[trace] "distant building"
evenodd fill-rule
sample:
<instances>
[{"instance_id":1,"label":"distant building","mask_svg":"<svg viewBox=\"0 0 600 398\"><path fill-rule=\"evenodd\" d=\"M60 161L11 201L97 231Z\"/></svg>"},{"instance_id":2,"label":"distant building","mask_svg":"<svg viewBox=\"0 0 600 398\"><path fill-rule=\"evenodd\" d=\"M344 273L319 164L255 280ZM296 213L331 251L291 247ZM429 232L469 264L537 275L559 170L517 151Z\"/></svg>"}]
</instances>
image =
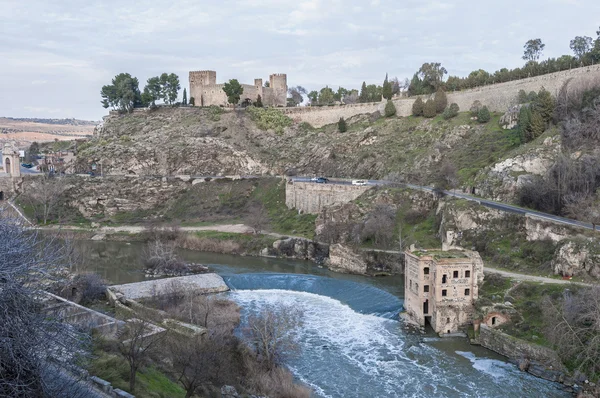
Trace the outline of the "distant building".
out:
<instances>
[{"instance_id":1,"label":"distant building","mask_svg":"<svg viewBox=\"0 0 600 398\"><path fill-rule=\"evenodd\" d=\"M221 106L229 106L227 97L223 89L224 84L217 84L216 79L216 71L189 71L190 100L193 97L195 106L208 106L212 105ZM287 78L286 74L272 74L269 78L269 87L263 87L263 79L254 79L254 85L240 83L243 88L243 93L240 99L240 103L249 102L251 103L256 102L259 95L264 106L278 106L285 107L287 102Z\"/></svg>"},{"instance_id":2,"label":"distant building","mask_svg":"<svg viewBox=\"0 0 600 398\"><path fill-rule=\"evenodd\" d=\"M405 299L404 306L409 317L423 327L427 321L438 334L446 334L458 332L461 328L472 322L475 310L474 303L478 296L478 285L483 279L483 263L478 253L455 250L448 251L436 250L405 251Z\"/></svg>"}]
</instances>

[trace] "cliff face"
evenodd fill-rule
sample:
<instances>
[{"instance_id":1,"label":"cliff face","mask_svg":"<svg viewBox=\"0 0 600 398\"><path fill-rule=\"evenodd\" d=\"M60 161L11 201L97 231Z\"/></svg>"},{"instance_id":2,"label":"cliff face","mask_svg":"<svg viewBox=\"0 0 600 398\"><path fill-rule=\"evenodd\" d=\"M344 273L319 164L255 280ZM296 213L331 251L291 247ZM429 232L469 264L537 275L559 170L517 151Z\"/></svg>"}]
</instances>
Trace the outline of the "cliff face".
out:
<instances>
[{"instance_id":1,"label":"cliff face","mask_svg":"<svg viewBox=\"0 0 600 398\"><path fill-rule=\"evenodd\" d=\"M348 120L349 128L346 133L339 133L335 124L316 129L304 124L294 123L278 130L260 130L247 111L227 112L213 108L160 108L151 112L137 111L131 114L108 116L96 131L92 140L79 147L76 171L86 172L92 163L101 164L104 174L168 175L247 175L270 174L326 175L330 177L369 178L399 177L409 181L431 182L443 159L450 159L470 175L491 163L490 152L497 158L507 152L504 133L498 123L499 114L488 124L483 125L471 120L468 114L461 114L452 120L412 118L383 118L379 115L357 115Z\"/></svg>"}]
</instances>

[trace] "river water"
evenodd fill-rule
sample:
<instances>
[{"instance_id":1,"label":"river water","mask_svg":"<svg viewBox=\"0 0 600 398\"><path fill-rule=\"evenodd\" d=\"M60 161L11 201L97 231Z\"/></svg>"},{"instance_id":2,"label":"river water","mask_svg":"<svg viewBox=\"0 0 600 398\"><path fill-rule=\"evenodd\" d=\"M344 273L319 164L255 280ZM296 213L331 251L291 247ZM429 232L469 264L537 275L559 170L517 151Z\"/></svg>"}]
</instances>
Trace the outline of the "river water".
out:
<instances>
[{"instance_id":1,"label":"river water","mask_svg":"<svg viewBox=\"0 0 600 398\"><path fill-rule=\"evenodd\" d=\"M206 264L222 276L232 290L228 295L242 306L242 317L266 305L281 303L293 305L304 311L303 327L298 333L302 355L289 361L289 366L297 378L314 388L316 396L325 397L549 397L568 397L559 384L544 381L519 371L515 365L506 362L504 358L486 349L470 345L462 338L438 338L433 332L422 335L409 330L397 319L403 300L403 278L399 276L372 278L334 273L304 261L232 256L181 250L180 254L187 261ZM145 280L141 264L142 245L112 242L80 242L90 261L85 267L99 273L111 283L124 283Z\"/></svg>"}]
</instances>

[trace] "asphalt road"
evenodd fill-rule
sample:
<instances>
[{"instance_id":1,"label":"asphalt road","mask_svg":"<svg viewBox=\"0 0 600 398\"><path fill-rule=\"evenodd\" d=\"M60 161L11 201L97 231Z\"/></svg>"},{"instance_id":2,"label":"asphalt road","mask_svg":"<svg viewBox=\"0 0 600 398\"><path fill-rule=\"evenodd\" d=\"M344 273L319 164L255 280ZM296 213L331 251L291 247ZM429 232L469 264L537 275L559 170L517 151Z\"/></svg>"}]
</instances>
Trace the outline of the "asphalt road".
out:
<instances>
[{"instance_id":1,"label":"asphalt road","mask_svg":"<svg viewBox=\"0 0 600 398\"><path fill-rule=\"evenodd\" d=\"M460 198L476 202L484 206L506 212L543 219L557 223L584 228L592 230L593 226L589 223L558 216L499 202L481 198L460 192L448 191L442 191L444 195ZM404 187L427 192L433 192L434 188L430 187L384 180L366 180L368 186L383 186L387 185ZM328 184L348 185L352 185L352 180L338 179L329 179ZM311 177L296 177L291 180L301 182L311 182ZM600 231L600 226L595 227L595 231Z\"/></svg>"}]
</instances>

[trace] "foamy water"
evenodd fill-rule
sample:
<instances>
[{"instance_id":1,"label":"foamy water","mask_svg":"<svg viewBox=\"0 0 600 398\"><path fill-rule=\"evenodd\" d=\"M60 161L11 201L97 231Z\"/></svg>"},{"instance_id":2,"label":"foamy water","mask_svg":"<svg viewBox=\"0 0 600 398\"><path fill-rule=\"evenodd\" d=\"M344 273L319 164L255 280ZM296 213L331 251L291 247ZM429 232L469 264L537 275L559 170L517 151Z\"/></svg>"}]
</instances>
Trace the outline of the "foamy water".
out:
<instances>
[{"instance_id":1,"label":"foamy water","mask_svg":"<svg viewBox=\"0 0 600 398\"><path fill-rule=\"evenodd\" d=\"M435 338L425 341L418 336L405 333L401 322L379 316L359 313L336 299L317 294L285 290L239 290L230 293L231 298L241 305L245 314L253 312L268 304L282 303L300 308L304 313L304 323L298 335L302 351L300 356L290 361L289 366L298 379L313 387L316 395L324 397L536 397L568 397L566 393L558 389L556 384L540 380L518 370L514 365L495 359L479 357L468 351L445 352L432 345L441 342Z\"/></svg>"}]
</instances>

